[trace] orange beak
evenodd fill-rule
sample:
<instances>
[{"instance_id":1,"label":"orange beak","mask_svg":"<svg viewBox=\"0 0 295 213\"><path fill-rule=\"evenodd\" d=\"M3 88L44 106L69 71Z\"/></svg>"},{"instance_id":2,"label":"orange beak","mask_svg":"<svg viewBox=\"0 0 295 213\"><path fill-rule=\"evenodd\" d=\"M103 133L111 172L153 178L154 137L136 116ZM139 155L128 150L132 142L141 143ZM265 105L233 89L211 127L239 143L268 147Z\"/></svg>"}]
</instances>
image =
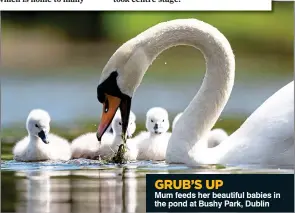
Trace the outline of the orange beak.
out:
<instances>
[{"instance_id":1,"label":"orange beak","mask_svg":"<svg viewBox=\"0 0 295 213\"><path fill-rule=\"evenodd\" d=\"M97 138L100 142L103 135L111 123L121 103L121 99L117 97L109 95L106 94L106 100L103 104L103 109L100 123L97 132Z\"/></svg>"}]
</instances>

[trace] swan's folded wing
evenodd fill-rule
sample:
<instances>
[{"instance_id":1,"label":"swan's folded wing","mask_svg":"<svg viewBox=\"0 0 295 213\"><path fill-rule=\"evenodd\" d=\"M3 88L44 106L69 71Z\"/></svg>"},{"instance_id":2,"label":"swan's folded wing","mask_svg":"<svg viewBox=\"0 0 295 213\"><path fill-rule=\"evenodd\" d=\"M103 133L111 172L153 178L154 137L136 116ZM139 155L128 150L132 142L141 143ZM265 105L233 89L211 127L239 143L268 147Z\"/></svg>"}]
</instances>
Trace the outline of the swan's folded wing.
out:
<instances>
[{"instance_id":1,"label":"swan's folded wing","mask_svg":"<svg viewBox=\"0 0 295 213\"><path fill-rule=\"evenodd\" d=\"M137 159L139 150L138 148L138 144L133 139L129 139L128 141L127 139L127 153L126 155L128 159L132 161Z\"/></svg>"},{"instance_id":2,"label":"swan's folded wing","mask_svg":"<svg viewBox=\"0 0 295 213\"><path fill-rule=\"evenodd\" d=\"M53 160L69 160L71 157L71 148L69 142L65 139L52 133L48 135L49 141L48 148L50 148L51 153L50 153Z\"/></svg>"},{"instance_id":3,"label":"swan's folded wing","mask_svg":"<svg viewBox=\"0 0 295 213\"><path fill-rule=\"evenodd\" d=\"M73 140L71 146L72 158L87 158L91 156L99 150L100 146L99 142L98 142L96 137L96 133L87 133L85 134L80 136Z\"/></svg>"},{"instance_id":4,"label":"swan's folded wing","mask_svg":"<svg viewBox=\"0 0 295 213\"><path fill-rule=\"evenodd\" d=\"M15 160L22 160L24 155L25 155L27 149L29 144L29 139L30 138L26 137L16 143L12 150L14 157Z\"/></svg>"}]
</instances>

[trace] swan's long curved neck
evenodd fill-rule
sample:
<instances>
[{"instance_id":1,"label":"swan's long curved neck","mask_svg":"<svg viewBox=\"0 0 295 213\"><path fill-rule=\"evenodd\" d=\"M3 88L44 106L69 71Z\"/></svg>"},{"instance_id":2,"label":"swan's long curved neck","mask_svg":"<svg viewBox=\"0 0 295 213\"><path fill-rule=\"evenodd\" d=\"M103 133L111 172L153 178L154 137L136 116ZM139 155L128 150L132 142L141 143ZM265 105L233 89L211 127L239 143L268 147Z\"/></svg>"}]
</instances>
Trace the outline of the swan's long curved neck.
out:
<instances>
[{"instance_id":1,"label":"swan's long curved neck","mask_svg":"<svg viewBox=\"0 0 295 213\"><path fill-rule=\"evenodd\" d=\"M206 73L201 87L198 92L184 112L177 124L170 139L168 149L173 148L178 149L180 145L186 147L186 151L192 148L196 143L200 139L204 136L211 130L221 113L230 95L234 81L234 76L235 62L233 53L230 45L226 38L214 27L201 21L193 19L189 20L177 20L159 24L140 34L131 41L136 43L135 48L135 53L138 59L145 59L140 62L143 68L142 72L144 73L148 67L159 54L170 47L181 45L187 45L192 46L200 50L204 55L206 62ZM189 124L191 128L183 128ZM182 138L182 143L178 140Z\"/></svg>"}]
</instances>

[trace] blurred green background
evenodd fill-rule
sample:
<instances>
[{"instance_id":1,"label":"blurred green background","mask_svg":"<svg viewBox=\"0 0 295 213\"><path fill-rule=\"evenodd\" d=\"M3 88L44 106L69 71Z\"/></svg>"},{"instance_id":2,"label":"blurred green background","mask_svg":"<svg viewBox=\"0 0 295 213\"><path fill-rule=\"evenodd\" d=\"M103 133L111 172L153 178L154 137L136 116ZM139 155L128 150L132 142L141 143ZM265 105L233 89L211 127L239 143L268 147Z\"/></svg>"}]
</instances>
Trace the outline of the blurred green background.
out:
<instances>
[{"instance_id":1,"label":"blurred green background","mask_svg":"<svg viewBox=\"0 0 295 213\"><path fill-rule=\"evenodd\" d=\"M273 12L2 12L2 65L1 70L2 82L1 109L2 117L1 121L2 131L2 159L11 159L11 149L14 143L26 134L25 125L25 120L30 110L34 108L42 108L48 111L52 117L52 131L61 135L71 140L81 134L90 131L95 131L98 123L101 111L101 106L96 99L96 89L101 71L109 58L121 44L149 27L160 22L178 18L197 18L215 26L227 37L234 51L236 58L236 76L235 85L230 99L216 126L224 128L229 134L233 131L260 105L273 93L293 79L293 35L294 29L293 2L273 2ZM132 109L137 116L138 131L144 129L145 114L150 107L161 106L168 110L171 124L175 115L184 109L197 91L201 83L205 69L205 63L201 53L190 47L175 47L161 54L150 68L135 96Z\"/></svg>"}]
</instances>

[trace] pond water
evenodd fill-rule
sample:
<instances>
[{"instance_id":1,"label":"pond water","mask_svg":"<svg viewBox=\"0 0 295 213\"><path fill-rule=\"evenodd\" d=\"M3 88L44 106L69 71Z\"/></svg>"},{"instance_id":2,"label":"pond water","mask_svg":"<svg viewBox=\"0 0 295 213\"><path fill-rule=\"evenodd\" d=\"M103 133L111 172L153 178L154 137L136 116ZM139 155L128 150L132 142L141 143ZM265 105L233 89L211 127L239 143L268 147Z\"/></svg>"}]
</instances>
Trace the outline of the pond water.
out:
<instances>
[{"instance_id":1,"label":"pond water","mask_svg":"<svg viewBox=\"0 0 295 213\"><path fill-rule=\"evenodd\" d=\"M146 182L145 175L152 173L168 174L175 173L205 174L210 173L289 173L294 174L294 168L282 167L278 169L274 167L264 168L253 165L239 165L239 167L230 166L226 168L210 166L190 167L183 165L166 164L162 162L141 161L127 164L123 166L109 165L103 165L96 161L78 159L65 162L55 162L21 163L13 161L1 161L1 188L2 192L1 201L1 212L36 213L105 213L146 212ZM99 119L102 107L96 99L96 88L100 76L95 75L81 78L72 78L68 76L64 78L56 77L56 73L52 73L52 77L12 76L1 77L1 124L4 128L17 122L23 125L29 111L35 108L43 108L49 112L54 122L65 124L75 123L77 119ZM155 106L161 106L167 109L169 113L176 114L184 109L200 87L202 75L187 79L161 80L156 77L152 78L146 77L137 91L133 100L132 109L139 118L143 118L148 109ZM291 81L292 73L285 75L278 74L272 78L267 75L259 79L256 75L245 72L245 76L238 76L229 101L224 110L222 115L231 116L248 116L270 96L279 89Z\"/></svg>"},{"instance_id":2,"label":"pond water","mask_svg":"<svg viewBox=\"0 0 295 213\"><path fill-rule=\"evenodd\" d=\"M47 110L50 114L53 121L60 123L72 123L76 119L88 119L99 118L101 111L101 107L96 98L96 89L98 81L97 76L90 78L66 79L54 77L37 79L29 77L2 77L1 88L1 126L5 127L18 122L24 122L30 110L34 108L41 108ZM172 115L184 110L195 94L200 86L201 80L197 80L197 83L193 81L184 80L177 83L173 82L155 82L153 78L153 81L145 81L138 89L133 100L132 109L139 118L143 118L148 109L155 106L160 106L166 108ZM269 97L279 89L291 81L288 75L281 78L277 78L263 82L261 79L248 81L238 81L235 85L229 101L224 110L222 115L231 116L248 116Z\"/></svg>"},{"instance_id":3,"label":"pond water","mask_svg":"<svg viewBox=\"0 0 295 213\"><path fill-rule=\"evenodd\" d=\"M145 179L145 175L151 173L163 174L180 173L201 174L224 173L228 174L233 173L289 173L294 174L294 169L282 166L280 169L270 167L262 169L254 165L241 165L238 167L228 167L204 166L191 168L184 165L165 164L164 162L158 162L144 161L129 163L123 166L109 165L103 165L96 161L80 159L63 162L51 162L23 163L12 161L1 161L1 186L2 194L1 198L2 208L2 212L37 213L56 213L60 212L67 213L83 212L92 213L104 213L145 212L146 186Z\"/></svg>"}]
</instances>

